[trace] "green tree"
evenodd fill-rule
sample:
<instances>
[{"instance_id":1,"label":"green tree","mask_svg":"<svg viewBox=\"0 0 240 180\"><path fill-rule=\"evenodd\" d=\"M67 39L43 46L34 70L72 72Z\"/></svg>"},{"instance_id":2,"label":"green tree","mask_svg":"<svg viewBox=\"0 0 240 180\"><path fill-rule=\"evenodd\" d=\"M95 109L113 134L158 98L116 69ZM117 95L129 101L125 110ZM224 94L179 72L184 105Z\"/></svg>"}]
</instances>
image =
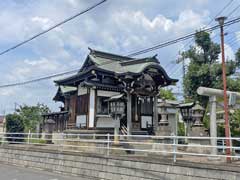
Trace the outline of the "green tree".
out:
<instances>
[{"instance_id":1,"label":"green tree","mask_svg":"<svg viewBox=\"0 0 240 180\"><path fill-rule=\"evenodd\" d=\"M31 106L23 105L18 108L17 111L20 116L23 120L24 125L25 129L25 131L29 131L34 132L36 130L37 124L42 123L43 119L42 114L50 112L50 110L46 105L42 104L38 104L35 106Z\"/></svg>"},{"instance_id":2,"label":"green tree","mask_svg":"<svg viewBox=\"0 0 240 180\"><path fill-rule=\"evenodd\" d=\"M202 96L198 96L196 91L199 86L214 88L223 88L222 81L222 73L221 64L217 61L220 53L220 48L219 44L212 42L209 33L202 31L196 33L195 38L195 42L196 46L191 46L188 51L182 53L183 59L189 59L190 61L184 81L184 91L185 97L191 99L200 101L203 106L206 107L209 98ZM238 57L240 60L240 50L236 55L236 61L231 61L231 60L226 63L226 74L230 80L230 75L232 75L236 72L236 68L240 65L237 59ZM229 90L235 90L236 88L240 88L237 83L237 81L229 80L228 83Z\"/></svg>"},{"instance_id":3,"label":"green tree","mask_svg":"<svg viewBox=\"0 0 240 180\"><path fill-rule=\"evenodd\" d=\"M235 110L233 114L231 116L231 134L236 137L239 137L240 135L240 109L236 109L238 110Z\"/></svg>"},{"instance_id":4,"label":"green tree","mask_svg":"<svg viewBox=\"0 0 240 180\"><path fill-rule=\"evenodd\" d=\"M185 127L183 122L178 122L178 136L185 136Z\"/></svg>"},{"instance_id":5,"label":"green tree","mask_svg":"<svg viewBox=\"0 0 240 180\"><path fill-rule=\"evenodd\" d=\"M24 132L24 127L23 120L21 116L15 113L13 114L8 114L6 117L6 132L9 133Z\"/></svg>"},{"instance_id":6,"label":"green tree","mask_svg":"<svg viewBox=\"0 0 240 180\"><path fill-rule=\"evenodd\" d=\"M237 66L240 67L240 48L239 48L236 53L235 56Z\"/></svg>"},{"instance_id":7,"label":"green tree","mask_svg":"<svg viewBox=\"0 0 240 180\"><path fill-rule=\"evenodd\" d=\"M15 113L13 114L8 114L6 117L6 132L9 133L23 133L24 131L24 126L22 117L19 114ZM23 137L23 134L8 134L6 135L10 138L8 138L8 141L22 141L24 140L19 138L20 137ZM12 138L14 137L18 137L18 138Z\"/></svg>"},{"instance_id":8,"label":"green tree","mask_svg":"<svg viewBox=\"0 0 240 180\"><path fill-rule=\"evenodd\" d=\"M176 100L176 98L172 92L172 90L162 89L160 89L160 98L163 98L169 100Z\"/></svg>"}]
</instances>

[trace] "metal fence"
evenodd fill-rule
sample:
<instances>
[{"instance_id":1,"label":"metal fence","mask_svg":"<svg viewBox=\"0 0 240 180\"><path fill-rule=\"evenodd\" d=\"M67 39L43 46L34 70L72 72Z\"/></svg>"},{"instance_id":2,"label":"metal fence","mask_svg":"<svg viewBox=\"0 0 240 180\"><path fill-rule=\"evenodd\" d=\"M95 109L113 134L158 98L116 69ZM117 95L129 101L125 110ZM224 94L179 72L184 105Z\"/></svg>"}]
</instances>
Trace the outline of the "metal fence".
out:
<instances>
[{"instance_id":1,"label":"metal fence","mask_svg":"<svg viewBox=\"0 0 240 180\"><path fill-rule=\"evenodd\" d=\"M225 142L227 138L223 137L196 137L174 136L158 136L136 135L119 135L117 142L113 134L73 134L55 133L51 134L43 133L0 133L1 145L30 147L43 149L54 150L58 152L68 151L69 152L81 152L103 154L108 156L112 155L137 156L148 156L170 158L174 163L178 160L196 160L201 161L212 158L224 160L228 157L235 161L240 160L240 138L229 138L232 143L230 148L231 150L231 154L227 155L225 150L230 147L226 147ZM211 141L214 140L216 145L211 145Z\"/></svg>"}]
</instances>

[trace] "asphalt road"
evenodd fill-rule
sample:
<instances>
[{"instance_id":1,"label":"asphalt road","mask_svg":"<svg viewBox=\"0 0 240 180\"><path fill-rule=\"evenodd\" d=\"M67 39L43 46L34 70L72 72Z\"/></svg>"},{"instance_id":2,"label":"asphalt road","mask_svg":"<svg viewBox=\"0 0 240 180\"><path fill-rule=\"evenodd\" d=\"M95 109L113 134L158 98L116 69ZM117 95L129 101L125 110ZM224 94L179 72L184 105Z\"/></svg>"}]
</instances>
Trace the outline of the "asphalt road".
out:
<instances>
[{"instance_id":1,"label":"asphalt road","mask_svg":"<svg viewBox=\"0 0 240 180\"><path fill-rule=\"evenodd\" d=\"M10 165L0 164L0 180L89 180L89 179L78 177L67 176L56 173L48 172L34 169L21 167L12 166Z\"/></svg>"}]
</instances>

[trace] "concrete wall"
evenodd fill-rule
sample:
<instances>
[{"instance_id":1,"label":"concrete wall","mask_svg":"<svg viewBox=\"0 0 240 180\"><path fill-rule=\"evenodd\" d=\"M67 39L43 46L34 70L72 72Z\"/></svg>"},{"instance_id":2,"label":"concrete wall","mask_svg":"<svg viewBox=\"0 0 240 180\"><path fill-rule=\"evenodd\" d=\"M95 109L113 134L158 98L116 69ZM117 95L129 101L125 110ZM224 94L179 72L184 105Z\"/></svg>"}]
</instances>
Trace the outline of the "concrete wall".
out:
<instances>
[{"instance_id":1,"label":"concrete wall","mask_svg":"<svg viewBox=\"0 0 240 180\"><path fill-rule=\"evenodd\" d=\"M3 136L4 131L4 127L1 123L0 125L0 137L1 139L4 135Z\"/></svg>"},{"instance_id":2,"label":"concrete wall","mask_svg":"<svg viewBox=\"0 0 240 180\"><path fill-rule=\"evenodd\" d=\"M96 118L96 127L99 128L114 128L115 126L115 120L112 120L114 119L110 116L99 116L99 114Z\"/></svg>"},{"instance_id":3,"label":"concrete wall","mask_svg":"<svg viewBox=\"0 0 240 180\"><path fill-rule=\"evenodd\" d=\"M2 123L0 123L0 133L4 133L4 124Z\"/></svg>"},{"instance_id":4,"label":"concrete wall","mask_svg":"<svg viewBox=\"0 0 240 180\"><path fill-rule=\"evenodd\" d=\"M118 180L122 179L127 180L199 180L206 179L213 180L220 179L233 180L237 180L240 174L240 171L234 170L229 170L229 168L222 166L213 165L185 164L172 164L171 162L167 163L167 159L164 160L165 162L149 160L140 158L118 157L107 157L90 154L70 153L64 153L39 150L35 149L5 146L0 146L0 162L5 163L14 164L29 167L39 168L44 170L77 175L83 177L91 177L95 179Z\"/></svg>"}]
</instances>

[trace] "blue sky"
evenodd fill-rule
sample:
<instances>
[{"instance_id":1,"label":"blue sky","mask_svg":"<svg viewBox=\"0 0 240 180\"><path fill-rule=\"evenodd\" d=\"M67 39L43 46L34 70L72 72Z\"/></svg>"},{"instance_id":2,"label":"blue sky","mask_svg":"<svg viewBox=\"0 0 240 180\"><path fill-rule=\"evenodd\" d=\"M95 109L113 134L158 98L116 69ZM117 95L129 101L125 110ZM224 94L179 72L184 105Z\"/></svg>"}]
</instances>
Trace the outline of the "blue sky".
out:
<instances>
[{"instance_id":1,"label":"blue sky","mask_svg":"<svg viewBox=\"0 0 240 180\"><path fill-rule=\"evenodd\" d=\"M222 0L220 1L212 0L122 0L108 0L107 2L95 9L15 50L4 55L0 56L0 60L1 64L0 69L0 84L13 83L64 71L79 68L87 55L88 51L88 47L120 54L124 54L160 43L194 31L209 24L210 20L231 0ZM96 0L37 0L5 0L0 2L0 51L4 50L21 41L80 11L99 1ZM14 107L14 103L33 105L38 102L47 104L55 111L61 104L51 101L57 89L52 80L11 88L0 89L0 114L4 112L11 112ZM192 41L187 46L183 46L189 41L185 41L144 55L145 56L157 54L161 64L173 78L181 78L182 74L181 70L181 66L171 62L176 61L178 52L188 48ZM237 24L225 30L230 33L226 36L226 57L230 59L234 59L234 54L239 44L238 40L240 37L239 24ZM223 11L221 15L227 15L240 4L240 0L233 0L230 6ZM219 42L219 32L215 30L212 34L214 41ZM236 17L240 16L240 8L231 15L230 19ZM214 20L209 26L216 25ZM181 88L181 83L177 85Z\"/></svg>"}]
</instances>

